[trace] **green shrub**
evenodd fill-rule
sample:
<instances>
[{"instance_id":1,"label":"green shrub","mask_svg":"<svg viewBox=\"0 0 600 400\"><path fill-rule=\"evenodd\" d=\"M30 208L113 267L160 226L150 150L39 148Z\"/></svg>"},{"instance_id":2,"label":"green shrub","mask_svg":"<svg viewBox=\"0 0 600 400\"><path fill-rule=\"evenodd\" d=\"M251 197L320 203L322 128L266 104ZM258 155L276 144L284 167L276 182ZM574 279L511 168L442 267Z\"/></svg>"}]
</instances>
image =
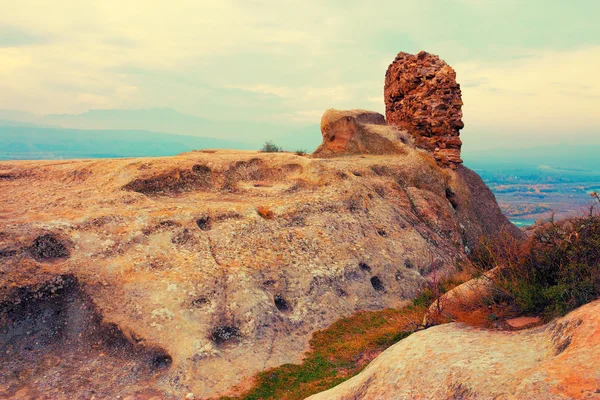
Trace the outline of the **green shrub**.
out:
<instances>
[{"instance_id":1,"label":"green shrub","mask_svg":"<svg viewBox=\"0 0 600 400\"><path fill-rule=\"evenodd\" d=\"M261 149L261 152L270 153L282 152L284 150L283 149L275 144L271 141L270 141L265 142L265 143Z\"/></svg>"},{"instance_id":2,"label":"green shrub","mask_svg":"<svg viewBox=\"0 0 600 400\"><path fill-rule=\"evenodd\" d=\"M252 400L299 400L333 387L357 374L383 350L410 335L422 320L425 312L425 307L408 306L401 309L386 309L378 311L361 311L349 317L338 320L324 330L315 332L310 342L310 348L301 364L286 364L261 372L254 377L253 386L246 392L238 395L235 399ZM233 399L231 397L222 397L221 400Z\"/></svg>"}]
</instances>

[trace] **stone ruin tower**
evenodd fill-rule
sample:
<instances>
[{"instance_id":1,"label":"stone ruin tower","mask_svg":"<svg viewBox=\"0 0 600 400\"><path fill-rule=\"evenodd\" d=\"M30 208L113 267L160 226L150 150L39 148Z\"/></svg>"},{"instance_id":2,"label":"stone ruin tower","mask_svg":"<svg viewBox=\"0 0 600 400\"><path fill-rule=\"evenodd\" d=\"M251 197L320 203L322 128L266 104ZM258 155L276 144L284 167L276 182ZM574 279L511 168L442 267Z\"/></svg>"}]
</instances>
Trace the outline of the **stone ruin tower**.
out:
<instances>
[{"instance_id":1,"label":"stone ruin tower","mask_svg":"<svg viewBox=\"0 0 600 400\"><path fill-rule=\"evenodd\" d=\"M456 81L456 74L454 70L436 55L422 51L416 55L400 52L390 65L386 73L384 91L384 97L386 109L386 119L388 124L397 126L407 131L413 135L417 146L432 152L437 162L442 166L454 168L463 161L460 156L462 142L459 137L459 132L464 126L462 119L462 103L460 86Z\"/></svg>"}]
</instances>

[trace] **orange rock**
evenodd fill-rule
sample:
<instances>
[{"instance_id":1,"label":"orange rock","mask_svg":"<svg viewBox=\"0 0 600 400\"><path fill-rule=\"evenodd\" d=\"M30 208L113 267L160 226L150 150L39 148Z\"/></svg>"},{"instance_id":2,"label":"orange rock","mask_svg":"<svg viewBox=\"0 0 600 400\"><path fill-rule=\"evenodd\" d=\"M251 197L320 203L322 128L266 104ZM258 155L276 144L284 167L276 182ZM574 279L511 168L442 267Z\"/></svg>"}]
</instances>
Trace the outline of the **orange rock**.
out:
<instances>
[{"instance_id":1,"label":"orange rock","mask_svg":"<svg viewBox=\"0 0 600 400\"><path fill-rule=\"evenodd\" d=\"M415 333L385 351L368 365L360 374L330 390L311 396L309 400L376 399L509 399L513 400L530 399L600 399L600 369L596 367L600 354L600 301L595 301L580 308L559 319L544 326L515 332L507 332L478 329L455 323L440 325Z\"/></svg>"},{"instance_id":2,"label":"orange rock","mask_svg":"<svg viewBox=\"0 0 600 400\"><path fill-rule=\"evenodd\" d=\"M445 166L451 166L461 163L460 150L462 143L458 137L460 129L464 126L462 119L462 103L460 86L456 81L456 72L436 55L422 51L415 56L404 52L399 53L386 72L384 91L384 98L386 106L386 118L388 123L407 130L415 137L417 146L431 151L439 164Z\"/></svg>"},{"instance_id":3,"label":"orange rock","mask_svg":"<svg viewBox=\"0 0 600 400\"><path fill-rule=\"evenodd\" d=\"M406 154L405 146L410 142L409 135L394 127L388 126L383 115L372 111L360 110L342 110L328 109L323 115L321 121L321 129L323 141L312 155L316 157L325 158L355 154L376 154L380 155L391 154Z\"/></svg>"},{"instance_id":4,"label":"orange rock","mask_svg":"<svg viewBox=\"0 0 600 400\"><path fill-rule=\"evenodd\" d=\"M524 328L524 327L533 325L537 324L542 320L538 317L530 317L522 316L524 317L519 317L510 319L505 322L512 328L519 329Z\"/></svg>"},{"instance_id":5,"label":"orange rock","mask_svg":"<svg viewBox=\"0 0 600 400\"><path fill-rule=\"evenodd\" d=\"M266 219L270 220L274 218L274 214L272 210L271 210L267 207L262 206L257 209L258 214L265 219Z\"/></svg>"}]
</instances>

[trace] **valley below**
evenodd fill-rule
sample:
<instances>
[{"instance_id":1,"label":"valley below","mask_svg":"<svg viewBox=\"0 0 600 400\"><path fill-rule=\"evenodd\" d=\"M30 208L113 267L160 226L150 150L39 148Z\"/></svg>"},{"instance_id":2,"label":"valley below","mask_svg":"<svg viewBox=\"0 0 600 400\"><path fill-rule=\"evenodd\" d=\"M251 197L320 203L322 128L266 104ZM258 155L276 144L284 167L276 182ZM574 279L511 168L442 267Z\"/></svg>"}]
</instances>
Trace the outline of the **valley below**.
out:
<instances>
[{"instance_id":1,"label":"valley below","mask_svg":"<svg viewBox=\"0 0 600 400\"><path fill-rule=\"evenodd\" d=\"M600 175L580 173L568 171L552 172L544 168L533 168L513 171L499 171L479 170L478 173L494 193L499 205L506 216L518 227L524 227L532 225L539 219L547 220L551 218L557 220L573 216L580 216L590 212L590 207L594 205L594 200L591 195L594 192L600 192Z\"/></svg>"}]
</instances>

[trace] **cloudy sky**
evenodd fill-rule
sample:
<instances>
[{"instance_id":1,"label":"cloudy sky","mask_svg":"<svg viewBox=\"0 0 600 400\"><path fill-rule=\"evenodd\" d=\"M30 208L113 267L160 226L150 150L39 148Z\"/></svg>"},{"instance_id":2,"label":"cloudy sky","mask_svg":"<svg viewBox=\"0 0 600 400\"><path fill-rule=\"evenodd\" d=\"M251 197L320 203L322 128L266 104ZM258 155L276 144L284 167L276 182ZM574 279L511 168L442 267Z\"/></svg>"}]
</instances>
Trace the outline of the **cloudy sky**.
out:
<instances>
[{"instance_id":1,"label":"cloudy sky","mask_svg":"<svg viewBox=\"0 0 600 400\"><path fill-rule=\"evenodd\" d=\"M473 148L489 146L500 141L504 147L579 141L600 143L600 25L596 19L600 12L600 1L592 0L453 0L378 1L332 0L174 0L170 1L94 0L1 0L0 5L0 108L39 113L79 113L98 108L173 108L187 114L219 120L255 120L297 125L318 123L323 110L330 108L364 108L384 112L383 85L385 70L398 51L417 52L422 49L439 55L456 69L463 91L465 128L462 139Z\"/></svg>"}]
</instances>

